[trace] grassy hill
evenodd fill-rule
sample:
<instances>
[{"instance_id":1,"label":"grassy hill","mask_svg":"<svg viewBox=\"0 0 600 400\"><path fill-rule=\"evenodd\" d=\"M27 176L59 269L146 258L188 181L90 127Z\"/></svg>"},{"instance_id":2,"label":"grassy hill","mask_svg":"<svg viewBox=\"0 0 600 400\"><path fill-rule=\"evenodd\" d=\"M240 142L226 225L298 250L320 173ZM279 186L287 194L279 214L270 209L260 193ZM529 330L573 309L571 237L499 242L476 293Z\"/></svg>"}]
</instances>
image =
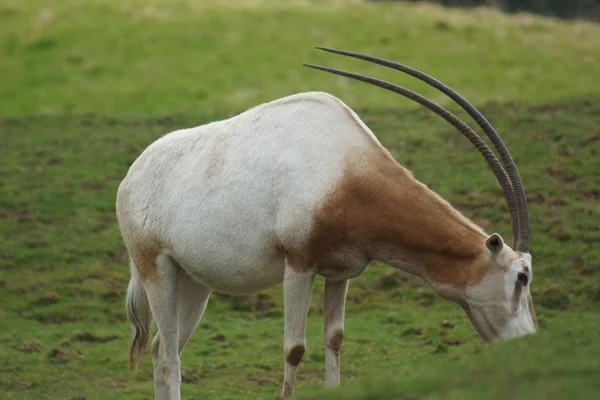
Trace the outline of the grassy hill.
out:
<instances>
[{"instance_id":1,"label":"grassy hill","mask_svg":"<svg viewBox=\"0 0 600 400\"><path fill-rule=\"evenodd\" d=\"M5 99L0 109L1 115L26 115L92 112L114 115L134 115L139 116L176 113L205 114L217 109L222 112L246 108L271 99L308 89L334 91L356 107L397 105L400 101L373 90L359 90L343 81L299 67L303 61L355 68L387 78L397 74L349 60L339 60L312 50L314 45L347 48L401 60L450 81L476 103L494 100L547 101L594 92L594 85L598 85L596 70L600 57L600 27L588 23L556 21L524 15L509 17L493 10L481 9L469 12L426 5L389 4L385 2L335 1L238 1L104 0L47 2L39 0L20 1L10 0L0 7L0 69L7 78L0 87L0 96ZM442 99L434 90L424 91ZM410 81L399 77L401 83Z\"/></svg>"},{"instance_id":2,"label":"grassy hill","mask_svg":"<svg viewBox=\"0 0 600 400\"><path fill-rule=\"evenodd\" d=\"M350 284L342 362L343 388L323 393L322 315L322 280L318 279L307 328L308 351L300 371L298 399L345 399L598 398L600 302L600 82L596 76L600 53L600 27L589 23L556 21L527 15L506 16L491 10L449 10L433 6L350 1L206 1L202 7L191 1L64 1L57 5L31 0L0 4L0 139L4 150L0 170L0 399L148 399L152 390L150 354L134 380L129 380L126 357L130 334L124 316L123 295L128 279L127 259L113 215L116 189L131 162L151 142L167 131L227 117L257 103L304 90L326 90L340 97L359 113L400 163L486 229L510 237L509 218L497 183L476 150L447 124L395 95L301 67L302 61L330 65L393 80L445 102L440 95L407 78L378 67L317 52L311 47L323 45L361 51L409 63L441 78L480 106L504 138L521 170L530 203L535 278L532 288L542 334L495 345L482 344L461 309L439 298L420 280L377 264ZM279 391L283 365L281 353L283 327L280 286L247 298L212 297L205 318L183 354L184 398L270 399Z\"/></svg>"}]
</instances>

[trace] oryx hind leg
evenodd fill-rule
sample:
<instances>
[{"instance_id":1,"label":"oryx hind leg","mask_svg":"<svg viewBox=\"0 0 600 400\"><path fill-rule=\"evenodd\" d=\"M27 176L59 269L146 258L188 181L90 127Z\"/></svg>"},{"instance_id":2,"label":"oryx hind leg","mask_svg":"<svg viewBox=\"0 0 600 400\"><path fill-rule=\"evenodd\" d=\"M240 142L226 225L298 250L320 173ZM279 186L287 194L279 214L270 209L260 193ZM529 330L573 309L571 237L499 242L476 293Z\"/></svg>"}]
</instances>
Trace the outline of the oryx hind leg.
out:
<instances>
[{"instance_id":1,"label":"oryx hind leg","mask_svg":"<svg viewBox=\"0 0 600 400\"><path fill-rule=\"evenodd\" d=\"M209 288L194 280L185 271L181 270L178 273L178 287L177 294L178 316L178 355L180 359L184 348L196 329L202 317L209 299L212 292ZM152 352L154 368L155 394L155 399L169 399L166 381L166 377L162 366L162 362L164 355L159 332L155 337L152 344Z\"/></svg>"},{"instance_id":2,"label":"oryx hind leg","mask_svg":"<svg viewBox=\"0 0 600 400\"><path fill-rule=\"evenodd\" d=\"M181 269L169 256L162 254L156 258L156 273L144 280L144 285L148 299L158 331L152 343L153 368L154 372L155 400L180 400L180 391L181 379L179 351L179 318L180 304L179 287L180 275L184 273Z\"/></svg>"}]
</instances>

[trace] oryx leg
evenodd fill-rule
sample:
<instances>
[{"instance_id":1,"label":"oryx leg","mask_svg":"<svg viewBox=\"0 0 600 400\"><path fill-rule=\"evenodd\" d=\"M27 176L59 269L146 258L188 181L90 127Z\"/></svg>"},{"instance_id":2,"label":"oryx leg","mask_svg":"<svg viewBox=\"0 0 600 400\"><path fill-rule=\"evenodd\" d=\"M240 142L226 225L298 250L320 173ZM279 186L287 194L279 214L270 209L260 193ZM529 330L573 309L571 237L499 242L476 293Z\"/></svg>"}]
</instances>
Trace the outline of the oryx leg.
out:
<instances>
[{"instance_id":1,"label":"oryx leg","mask_svg":"<svg viewBox=\"0 0 600 400\"><path fill-rule=\"evenodd\" d=\"M143 282L146 292L158 330L158 335L153 339L152 348L155 391L155 400L180 400L180 388L181 380L179 350L179 277L183 272L178 265L165 255L159 255L156 260L156 275Z\"/></svg>"},{"instance_id":2,"label":"oryx leg","mask_svg":"<svg viewBox=\"0 0 600 400\"><path fill-rule=\"evenodd\" d=\"M286 259L285 276L283 285L284 297L284 317L285 321L284 334L284 347L285 365L284 380L282 390L282 397L286 398L292 395L294 392L297 368L302 359L306 349L306 340L305 336L306 326L306 322L311 298L314 279L314 272L302 272L303 265L297 265Z\"/></svg>"},{"instance_id":3,"label":"oryx leg","mask_svg":"<svg viewBox=\"0 0 600 400\"><path fill-rule=\"evenodd\" d=\"M178 316L178 355L180 358L186 344L194 332L198 325L206 308L207 303L211 293L210 289L195 281L184 271L180 270L178 274L178 287L177 294ZM160 344L160 331L155 337L152 344L152 351L154 371L155 395L155 399L169 399L166 377L163 372L162 361L164 357L163 347Z\"/></svg>"},{"instance_id":4,"label":"oryx leg","mask_svg":"<svg viewBox=\"0 0 600 400\"><path fill-rule=\"evenodd\" d=\"M324 336L325 358L325 387L333 387L339 385L340 381L340 351L344 334L344 325L345 303L349 280L337 281L326 280L324 290Z\"/></svg>"},{"instance_id":5,"label":"oryx leg","mask_svg":"<svg viewBox=\"0 0 600 400\"><path fill-rule=\"evenodd\" d=\"M186 344L196 329L202 317L211 294L212 290L196 281L182 270L179 277L179 339L178 348L180 357Z\"/></svg>"}]
</instances>

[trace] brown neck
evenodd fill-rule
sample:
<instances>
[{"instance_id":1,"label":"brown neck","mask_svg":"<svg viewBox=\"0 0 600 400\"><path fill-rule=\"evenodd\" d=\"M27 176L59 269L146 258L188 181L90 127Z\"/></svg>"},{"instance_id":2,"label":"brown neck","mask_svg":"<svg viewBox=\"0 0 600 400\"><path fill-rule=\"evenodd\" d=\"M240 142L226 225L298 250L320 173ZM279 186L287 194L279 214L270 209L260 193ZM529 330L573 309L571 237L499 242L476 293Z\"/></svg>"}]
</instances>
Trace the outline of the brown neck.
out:
<instances>
[{"instance_id":1,"label":"brown neck","mask_svg":"<svg viewBox=\"0 0 600 400\"><path fill-rule=\"evenodd\" d=\"M342 182L321 211L321 215L328 215L337 227L337 231L329 229L326 243L332 240L331 231L337 232L339 238L352 243L363 250L367 257L424 277L435 282L459 285L478 279L480 260L484 255L486 234L437 195L412 177L410 172L388 158L377 157L357 167L348 168Z\"/></svg>"}]
</instances>

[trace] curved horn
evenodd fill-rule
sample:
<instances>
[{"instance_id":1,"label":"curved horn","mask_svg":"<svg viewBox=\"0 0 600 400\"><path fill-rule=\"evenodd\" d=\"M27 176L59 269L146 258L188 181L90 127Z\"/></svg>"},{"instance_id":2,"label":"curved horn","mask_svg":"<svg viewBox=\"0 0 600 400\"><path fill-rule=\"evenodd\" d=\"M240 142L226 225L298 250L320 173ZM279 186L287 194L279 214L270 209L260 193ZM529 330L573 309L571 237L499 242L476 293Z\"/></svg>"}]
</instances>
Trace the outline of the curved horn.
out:
<instances>
[{"instance_id":1,"label":"curved horn","mask_svg":"<svg viewBox=\"0 0 600 400\"><path fill-rule=\"evenodd\" d=\"M513 246L516 250L528 252L529 248L529 224L527 204L525 192L518 170L508 150L495 130L482 113L456 92L438 80L413 68L387 60L357 53L321 47L315 47L318 49L367 61L398 70L423 81L447 95L470 114L490 139L498 152L513 188L512 196L506 196L512 223L514 240Z\"/></svg>"},{"instance_id":2,"label":"curved horn","mask_svg":"<svg viewBox=\"0 0 600 400\"><path fill-rule=\"evenodd\" d=\"M473 144L486 160L500 183L505 197L512 193L513 189L506 172L494 154L477 133L452 113L428 99L406 88L384 81L374 78L330 68L318 66L310 64L303 64L304 66L357 80L374 85L401 95L420 104L443 118L451 124Z\"/></svg>"}]
</instances>

